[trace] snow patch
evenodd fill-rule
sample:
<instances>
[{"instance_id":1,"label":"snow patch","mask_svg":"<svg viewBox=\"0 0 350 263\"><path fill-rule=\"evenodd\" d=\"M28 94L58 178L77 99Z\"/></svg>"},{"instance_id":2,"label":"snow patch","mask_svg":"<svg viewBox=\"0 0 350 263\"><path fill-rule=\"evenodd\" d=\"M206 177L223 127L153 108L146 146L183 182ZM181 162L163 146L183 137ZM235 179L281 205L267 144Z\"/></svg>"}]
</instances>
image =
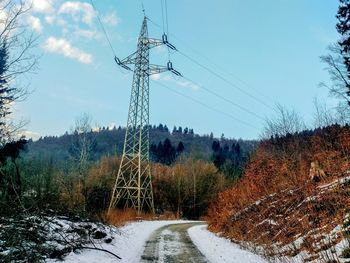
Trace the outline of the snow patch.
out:
<instances>
[{"instance_id":1,"label":"snow patch","mask_svg":"<svg viewBox=\"0 0 350 263\"><path fill-rule=\"evenodd\" d=\"M242 249L237 245L233 243L229 240L218 236L208 231L206 225L202 225L198 226L194 226L188 229L188 233L193 242L205 257L212 263L232 263L236 262L245 263L267 263L267 261L259 256L252 253L248 251Z\"/></svg>"}]
</instances>

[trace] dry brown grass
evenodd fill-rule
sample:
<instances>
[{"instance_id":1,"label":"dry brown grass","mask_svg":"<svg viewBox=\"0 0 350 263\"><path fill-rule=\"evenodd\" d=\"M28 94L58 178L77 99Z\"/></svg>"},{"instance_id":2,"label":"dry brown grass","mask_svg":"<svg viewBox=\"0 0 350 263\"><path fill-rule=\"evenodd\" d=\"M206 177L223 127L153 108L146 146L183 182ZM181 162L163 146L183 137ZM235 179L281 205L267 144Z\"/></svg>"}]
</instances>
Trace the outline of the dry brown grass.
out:
<instances>
[{"instance_id":1,"label":"dry brown grass","mask_svg":"<svg viewBox=\"0 0 350 263\"><path fill-rule=\"evenodd\" d=\"M160 214L146 213L142 213L138 215L136 210L132 209L128 208L130 209L112 209L108 215L106 210L100 215L99 219L102 221L115 226L119 227L124 225L129 222L134 222L144 220L148 221L155 220L177 220L181 218L174 212L164 212Z\"/></svg>"},{"instance_id":2,"label":"dry brown grass","mask_svg":"<svg viewBox=\"0 0 350 263\"><path fill-rule=\"evenodd\" d=\"M102 213L101 217L103 220L105 222L115 226L122 226L129 222L144 220L151 220L155 219L155 215L151 213L142 213L138 215L136 210L132 209L112 209L108 215L107 211L106 211Z\"/></svg>"},{"instance_id":3,"label":"dry brown grass","mask_svg":"<svg viewBox=\"0 0 350 263\"><path fill-rule=\"evenodd\" d=\"M160 214L157 217L158 220L176 220L180 219L180 216L175 212L164 212Z\"/></svg>"}]
</instances>

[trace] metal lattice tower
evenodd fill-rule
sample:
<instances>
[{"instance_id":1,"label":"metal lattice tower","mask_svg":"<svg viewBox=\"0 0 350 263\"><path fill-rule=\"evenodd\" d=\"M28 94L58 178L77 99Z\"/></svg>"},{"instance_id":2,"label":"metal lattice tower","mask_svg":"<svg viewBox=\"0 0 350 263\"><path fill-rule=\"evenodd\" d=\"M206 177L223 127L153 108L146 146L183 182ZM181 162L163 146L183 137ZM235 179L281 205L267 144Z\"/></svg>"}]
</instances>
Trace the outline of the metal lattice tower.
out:
<instances>
[{"instance_id":1,"label":"metal lattice tower","mask_svg":"<svg viewBox=\"0 0 350 263\"><path fill-rule=\"evenodd\" d=\"M123 153L120 165L110 201L109 210L117 206L127 208L132 208L136 209L139 215L142 211L149 211L154 212L153 196L151 174L149 160L149 76L153 74L158 74L166 71L170 71L177 75L182 76L179 72L174 70L170 61L166 67L149 64L149 52L151 48L162 45L165 45L174 50L176 48L167 41L167 36L163 34L162 40L148 38L147 19L145 16L138 41L137 51L122 60L116 57L115 58L116 63L125 69L132 71L128 65L135 64L134 71L126 132Z\"/></svg>"}]
</instances>

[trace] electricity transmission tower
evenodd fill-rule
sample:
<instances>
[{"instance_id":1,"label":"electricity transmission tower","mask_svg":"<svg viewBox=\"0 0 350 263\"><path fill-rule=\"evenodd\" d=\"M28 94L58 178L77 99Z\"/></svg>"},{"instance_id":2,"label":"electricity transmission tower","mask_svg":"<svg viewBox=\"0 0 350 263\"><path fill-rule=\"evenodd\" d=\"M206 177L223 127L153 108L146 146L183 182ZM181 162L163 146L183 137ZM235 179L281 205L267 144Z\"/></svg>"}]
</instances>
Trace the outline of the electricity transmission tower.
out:
<instances>
[{"instance_id":1,"label":"electricity transmission tower","mask_svg":"<svg viewBox=\"0 0 350 263\"><path fill-rule=\"evenodd\" d=\"M150 49L161 45L165 45L170 49L176 50L176 48L168 42L166 33L163 35L161 40L150 38L148 36L147 21L147 17L144 17L137 45L137 51L122 60L115 56L115 62L124 69L132 71L129 65L134 65L134 70L129 109L123 153L116 180L114 186L109 207L109 211L116 206L136 209L139 215L143 211L149 211L154 212L153 194L149 161L149 76L153 74L158 74L167 71L169 71L181 77L181 75L178 71L174 70L170 61L166 66L149 65L149 53Z\"/></svg>"}]
</instances>

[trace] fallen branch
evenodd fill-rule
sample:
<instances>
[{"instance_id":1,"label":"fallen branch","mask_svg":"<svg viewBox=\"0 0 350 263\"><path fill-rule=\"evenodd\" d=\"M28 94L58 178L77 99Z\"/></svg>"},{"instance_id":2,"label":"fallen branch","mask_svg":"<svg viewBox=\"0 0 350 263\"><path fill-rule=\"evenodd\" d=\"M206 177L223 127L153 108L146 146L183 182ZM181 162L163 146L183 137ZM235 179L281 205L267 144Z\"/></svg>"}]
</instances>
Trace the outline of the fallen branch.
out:
<instances>
[{"instance_id":1,"label":"fallen branch","mask_svg":"<svg viewBox=\"0 0 350 263\"><path fill-rule=\"evenodd\" d=\"M88 247L80 246L76 248L81 249L87 249L96 250L108 253L119 259L123 259L122 258L110 251L105 249L94 247Z\"/></svg>"}]
</instances>

